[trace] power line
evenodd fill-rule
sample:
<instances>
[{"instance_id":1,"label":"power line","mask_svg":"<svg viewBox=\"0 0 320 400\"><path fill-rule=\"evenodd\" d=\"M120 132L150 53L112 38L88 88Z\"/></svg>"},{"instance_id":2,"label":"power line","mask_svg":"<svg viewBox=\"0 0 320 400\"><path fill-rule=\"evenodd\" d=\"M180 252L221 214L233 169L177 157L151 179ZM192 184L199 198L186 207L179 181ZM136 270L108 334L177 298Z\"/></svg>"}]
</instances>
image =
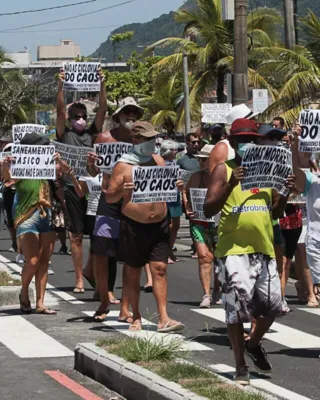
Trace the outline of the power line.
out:
<instances>
[{"instance_id":1,"label":"power line","mask_svg":"<svg viewBox=\"0 0 320 400\"><path fill-rule=\"evenodd\" d=\"M128 0L128 1L114 5L106 7L90 12L88 12L70 17L44 22L42 23L25 26L20 27L16 28L8 29L0 31L0 33L4 33L8 32L17 31L22 29L29 28L46 25L58 22L79 18L85 16L91 15L99 12L114 8L131 3L136 1L138 0Z\"/></svg>"},{"instance_id":2,"label":"power line","mask_svg":"<svg viewBox=\"0 0 320 400\"><path fill-rule=\"evenodd\" d=\"M17 33L15 34L26 33L42 33L53 32L70 31L89 30L93 29L112 28L116 28L120 26L121 25L109 25L105 26L100 26L86 27L72 28L62 29L42 30L25 30L27 31L22 30L9 32L0 32L1 33L5 33L12 34Z\"/></svg>"},{"instance_id":3,"label":"power line","mask_svg":"<svg viewBox=\"0 0 320 400\"><path fill-rule=\"evenodd\" d=\"M51 7L47 8L39 9L27 10L15 12L5 13L1 13L0 16L10 16L22 14L39 12L51 10L64 8L81 5L84 4L92 3L97 1L99 0L85 0L87 1L83 1L75 3L64 5Z\"/></svg>"}]
</instances>

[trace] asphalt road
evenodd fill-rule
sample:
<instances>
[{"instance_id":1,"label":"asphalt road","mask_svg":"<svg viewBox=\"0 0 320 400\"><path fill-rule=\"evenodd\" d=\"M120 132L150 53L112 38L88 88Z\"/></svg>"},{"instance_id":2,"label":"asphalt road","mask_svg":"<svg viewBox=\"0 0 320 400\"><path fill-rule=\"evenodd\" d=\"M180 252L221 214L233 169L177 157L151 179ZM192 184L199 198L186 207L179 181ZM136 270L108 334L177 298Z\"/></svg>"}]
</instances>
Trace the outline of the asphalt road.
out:
<instances>
[{"instance_id":1,"label":"asphalt road","mask_svg":"<svg viewBox=\"0 0 320 400\"><path fill-rule=\"evenodd\" d=\"M63 356L74 349L75 345L80 342L93 342L106 335L128 334L126 326L118 326L114 319L113 328L108 327L108 321L103 324L93 324L87 315L97 309L98 303L92 300L93 290L86 284L86 293L77 295L72 294L74 283L74 275L71 257L54 254L52 258L52 265L55 275L49 277L49 283L53 286L48 291L48 299L59 312L55 317L34 315L19 317L16 327L28 321L31 333L34 327L39 329L38 335L46 334L52 354L47 358L45 354L32 357L32 344L28 356L20 357L24 350L19 343L19 336L15 341L6 339L0 325L0 346L1 372L0 377L1 399L54 399L59 398L68 400L82 398L68 390L43 371L60 371L65 375L83 386L102 399L109 399L114 395L105 388L73 371L73 356ZM298 400L319 399L320 311L315 309L313 313L298 303L292 283L288 285L288 302L293 311L275 324L263 342L273 366L273 373L270 378L253 374L255 385L281 395L284 398ZM168 310L171 317L182 321L186 327L183 333L189 357L196 362L230 376L229 372L234 364L226 333L226 326L223 321L223 310L219 306L202 312L198 307L202 296L201 287L198 276L197 261L191 259L190 252L186 250L189 243L186 227L179 234L178 243L183 244L177 254L181 262L168 266L169 291L168 296ZM144 318L156 324L156 305L153 295L141 292L141 310ZM13 261L15 255L6 251L10 246L6 232L2 232L0 239L0 255ZM121 266L119 266L115 292L117 296L121 297ZM4 311L0 310L0 317L11 318L20 314L15 310ZM88 250L88 239L84 243L86 258ZM111 310L118 310L120 306L113 306ZM23 338L27 333L23 330L21 334ZM141 286L146 282L143 275ZM19 269L12 263L11 268ZM57 241L56 251L60 248ZM74 296L80 301L75 301Z\"/></svg>"}]
</instances>

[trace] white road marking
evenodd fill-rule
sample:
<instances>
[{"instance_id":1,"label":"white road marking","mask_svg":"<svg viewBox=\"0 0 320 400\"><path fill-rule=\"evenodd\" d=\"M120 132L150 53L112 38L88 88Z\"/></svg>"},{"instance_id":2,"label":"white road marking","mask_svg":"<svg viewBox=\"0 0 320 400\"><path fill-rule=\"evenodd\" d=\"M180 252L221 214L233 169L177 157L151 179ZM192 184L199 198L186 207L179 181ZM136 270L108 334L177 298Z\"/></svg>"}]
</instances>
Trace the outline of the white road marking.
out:
<instances>
[{"instance_id":1,"label":"white road marking","mask_svg":"<svg viewBox=\"0 0 320 400\"><path fill-rule=\"evenodd\" d=\"M158 341L171 341L182 340L183 342L182 351L214 351L213 349L196 342L188 340L182 335L166 334L157 332L157 325L146 319L142 319L143 330L139 332L132 332L128 330L129 324L118 322L119 311L110 311L105 322L103 324L116 330L121 333L126 335L130 337L138 337L143 338L150 339L155 342ZM89 316L93 316L95 312L82 312Z\"/></svg>"},{"instance_id":2,"label":"white road marking","mask_svg":"<svg viewBox=\"0 0 320 400\"><path fill-rule=\"evenodd\" d=\"M320 308L298 308L298 310L306 312L313 314L318 315L320 316Z\"/></svg>"},{"instance_id":3,"label":"white road marking","mask_svg":"<svg viewBox=\"0 0 320 400\"><path fill-rule=\"evenodd\" d=\"M320 338L318 337L301 331L275 322L271 327L272 332L266 333L264 337L269 340L277 343L289 348L294 349L307 349L320 348ZM225 323L225 311L222 309L191 309L195 312L205 316L219 321ZM244 324L244 326L249 328L251 324Z\"/></svg>"},{"instance_id":4,"label":"white road marking","mask_svg":"<svg viewBox=\"0 0 320 400\"><path fill-rule=\"evenodd\" d=\"M263 390L275 395L278 397L288 400L312 400L309 398L305 397L286 389L276 385L267 380L251 376L250 381L252 387L256 389ZM208 366L219 374L223 374L230 375L231 379L232 379L235 372L234 368L228 365L222 364L217 364L213 365Z\"/></svg>"},{"instance_id":5,"label":"white road marking","mask_svg":"<svg viewBox=\"0 0 320 400\"><path fill-rule=\"evenodd\" d=\"M51 291L53 294L70 303L76 305L85 304L84 302L79 300L75 297L67 293L56 288L52 285L48 283L46 289ZM0 262L2 262L9 268L20 274L22 270L22 267L6 258L0 255ZM34 282L34 279L31 281Z\"/></svg>"},{"instance_id":6,"label":"white road marking","mask_svg":"<svg viewBox=\"0 0 320 400\"><path fill-rule=\"evenodd\" d=\"M12 316L0 315L0 342L1 342L14 353L21 358L36 358L59 357L73 357L74 353L70 350L48 335L20 316ZM48 318L53 318L49 316Z\"/></svg>"}]
</instances>

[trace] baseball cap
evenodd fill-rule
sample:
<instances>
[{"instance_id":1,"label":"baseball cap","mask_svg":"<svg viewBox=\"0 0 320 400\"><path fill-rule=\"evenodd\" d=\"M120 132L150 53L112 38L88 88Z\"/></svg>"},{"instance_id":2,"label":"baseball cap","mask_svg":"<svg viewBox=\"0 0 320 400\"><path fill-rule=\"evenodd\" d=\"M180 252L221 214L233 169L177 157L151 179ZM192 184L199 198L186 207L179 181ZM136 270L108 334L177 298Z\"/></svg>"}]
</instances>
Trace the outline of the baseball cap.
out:
<instances>
[{"instance_id":1,"label":"baseball cap","mask_svg":"<svg viewBox=\"0 0 320 400\"><path fill-rule=\"evenodd\" d=\"M154 129L153 125L146 121L138 121L133 124L131 131L132 136L138 136L138 135L149 138L159 135L159 133Z\"/></svg>"}]
</instances>

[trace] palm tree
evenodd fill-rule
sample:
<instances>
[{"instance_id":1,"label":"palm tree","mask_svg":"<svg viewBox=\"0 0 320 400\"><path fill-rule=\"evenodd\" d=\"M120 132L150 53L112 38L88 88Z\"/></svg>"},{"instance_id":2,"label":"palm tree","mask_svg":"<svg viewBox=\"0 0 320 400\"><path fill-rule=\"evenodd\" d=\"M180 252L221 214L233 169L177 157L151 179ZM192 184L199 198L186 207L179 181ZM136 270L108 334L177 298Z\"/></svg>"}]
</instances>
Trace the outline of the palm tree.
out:
<instances>
[{"instance_id":1,"label":"palm tree","mask_svg":"<svg viewBox=\"0 0 320 400\"><path fill-rule=\"evenodd\" d=\"M307 42L306 45L307 49L311 52L315 59L318 65L320 65L320 19L312 11L308 11L310 12L304 17L300 19L301 26L302 30L307 38Z\"/></svg>"}]
</instances>

